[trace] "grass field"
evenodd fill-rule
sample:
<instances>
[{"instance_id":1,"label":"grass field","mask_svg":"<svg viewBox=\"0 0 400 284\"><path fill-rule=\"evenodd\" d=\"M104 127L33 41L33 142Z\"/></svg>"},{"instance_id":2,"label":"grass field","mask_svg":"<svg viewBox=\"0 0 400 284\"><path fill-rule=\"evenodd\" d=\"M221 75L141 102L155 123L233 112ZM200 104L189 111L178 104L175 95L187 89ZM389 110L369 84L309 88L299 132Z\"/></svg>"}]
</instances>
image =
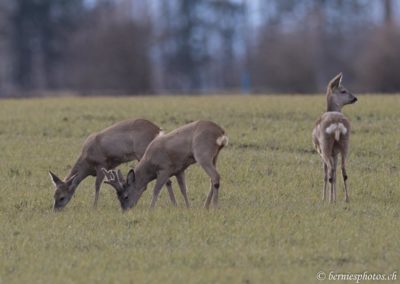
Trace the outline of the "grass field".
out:
<instances>
[{"instance_id":1,"label":"grass field","mask_svg":"<svg viewBox=\"0 0 400 284\"><path fill-rule=\"evenodd\" d=\"M360 96L357 104L346 107L343 112L351 119L353 127L348 165L350 204L343 202L342 181L338 178L338 201L336 206L321 202L322 172L320 157L312 150L311 131L315 120L325 110L325 102L322 96L248 96L117 98L73 98L0 101L0 283L317 283L316 275L318 271L361 273L365 271L388 274L399 270L400 260L400 96ZM210 119L224 127L230 139L229 144L220 154L218 167L222 177L219 209L207 211L201 208L210 187L206 174L197 166L190 167L186 176L192 208L186 210L175 180L173 185L180 207L172 208L167 194L164 190L155 210L149 210L152 184L142 197L137 207L125 214L121 213L116 197L110 187L103 185L97 211L92 208L94 193L94 178L90 177L81 184L74 197L62 213L52 213L53 187L48 176L49 169L61 176L65 175L76 157L85 138L91 133L128 117L146 117L168 131L193 120ZM128 164L121 167L126 173Z\"/></svg>"}]
</instances>

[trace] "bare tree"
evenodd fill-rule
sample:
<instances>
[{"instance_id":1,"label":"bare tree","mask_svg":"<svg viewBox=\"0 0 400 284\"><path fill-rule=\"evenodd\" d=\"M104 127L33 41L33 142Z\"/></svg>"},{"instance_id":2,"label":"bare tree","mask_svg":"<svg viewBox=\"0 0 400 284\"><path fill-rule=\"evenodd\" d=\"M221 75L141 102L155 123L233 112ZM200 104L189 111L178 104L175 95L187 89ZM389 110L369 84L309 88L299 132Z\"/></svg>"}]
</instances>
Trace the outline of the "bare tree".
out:
<instances>
[{"instance_id":1,"label":"bare tree","mask_svg":"<svg viewBox=\"0 0 400 284\"><path fill-rule=\"evenodd\" d=\"M136 22L132 19L119 16L115 11L113 6L106 5L98 7L89 14L85 23L72 39L70 47L70 54L71 60L69 66L71 76L69 78L69 86L75 89L87 92L94 91L111 91L125 94L148 93L151 89L151 74L148 50L149 50L150 27L141 24Z\"/></svg>"},{"instance_id":2,"label":"bare tree","mask_svg":"<svg viewBox=\"0 0 400 284\"><path fill-rule=\"evenodd\" d=\"M15 55L15 60L14 64L15 68L14 79L16 84L24 90L55 88L59 86L59 72L62 68L62 63L63 57L66 51L66 45L67 39L73 28L79 21L78 19L83 8L82 0L73 0L69 1L55 0L32 1L16 0L14 4L15 8L12 19L13 29L13 48Z\"/></svg>"},{"instance_id":3,"label":"bare tree","mask_svg":"<svg viewBox=\"0 0 400 284\"><path fill-rule=\"evenodd\" d=\"M0 97L7 96L11 95L13 89L12 76L12 67L11 69L12 61L12 55L11 42L12 32L11 17L13 10L13 5L12 1L8 0L1 0L0 3L0 67Z\"/></svg>"}]
</instances>

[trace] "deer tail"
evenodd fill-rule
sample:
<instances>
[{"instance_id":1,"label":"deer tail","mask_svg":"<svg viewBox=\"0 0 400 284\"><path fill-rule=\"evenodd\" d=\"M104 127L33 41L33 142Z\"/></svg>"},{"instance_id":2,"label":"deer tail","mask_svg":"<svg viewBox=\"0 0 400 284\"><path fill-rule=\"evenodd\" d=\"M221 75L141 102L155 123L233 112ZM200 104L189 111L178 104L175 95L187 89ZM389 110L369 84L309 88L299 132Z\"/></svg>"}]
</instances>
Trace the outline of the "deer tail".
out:
<instances>
[{"instance_id":1,"label":"deer tail","mask_svg":"<svg viewBox=\"0 0 400 284\"><path fill-rule=\"evenodd\" d=\"M336 141L339 141L341 135L345 135L347 132L347 128L342 124L344 123L332 123L326 128L325 132L328 134L334 134L334 137Z\"/></svg>"},{"instance_id":2,"label":"deer tail","mask_svg":"<svg viewBox=\"0 0 400 284\"><path fill-rule=\"evenodd\" d=\"M228 136L224 135L223 135L219 137L218 137L216 141L216 143L220 146L225 146L227 145L229 140Z\"/></svg>"},{"instance_id":3,"label":"deer tail","mask_svg":"<svg viewBox=\"0 0 400 284\"><path fill-rule=\"evenodd\" d=\"M340 137L340 133L341 133L339 128L338 127L335 131L335 135L334 136L336 141L339 141Z\"/></svg>"}]
</instances>

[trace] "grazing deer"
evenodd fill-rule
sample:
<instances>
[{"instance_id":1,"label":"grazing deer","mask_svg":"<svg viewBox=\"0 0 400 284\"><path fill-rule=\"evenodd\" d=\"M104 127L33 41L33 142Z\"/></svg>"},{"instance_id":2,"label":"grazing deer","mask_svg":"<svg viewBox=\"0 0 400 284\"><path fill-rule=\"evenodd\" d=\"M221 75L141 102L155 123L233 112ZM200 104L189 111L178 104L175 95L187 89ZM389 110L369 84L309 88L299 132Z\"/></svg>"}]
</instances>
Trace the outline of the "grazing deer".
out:
<instances>
[{"instance_id":1,"label":"grazing deer","mask_svg":"<svg viewBox=\"0 0 400 284\"><path fill-rule=\"evenodd\" d=\"M320 117L316 123L312 133L313 144L317 151L322 156L324 171L324 183L322 199L325 200L327 192L327 182L331 183L331 188L329 202L336 202L336 172L338 157L339 152L341 156L341 166L344 183L345 201L349 201L347 182L348 177L346 171L346 159L348 154L350 131L350 122L341 112L342 106L349 104L354 104L358 99L348 91L345 87L341 85L342 77L342 73L340 73L329 82L327 89L327 111Z\"/></svg>"},{"instance_id":2,"label":"grazing deer","mask_svg":"<svg viewBox=\"0 0 400 284\"><path fill-rule=\"evenodd\" d=\"M119 122L97 133L90 135L84 143L80 155L68 174L63 181L50 171L49 172L51 179L55 186L54 203L54 210L61 209L66 206L74 194L77 187L88 175L96 176L94 206L96 207L98 200L101 185L104 178L104 174L101 168L112 169L123 163L141 159L147 147L154 138L163 134L160 128L148 120L142 119L131 119ZM172 189L170 182L167 182L167 187L172 203L176 204Z\"/></svg>"},{"instance_id":3,"label":"grazing deer","mask_svg":"<svg viewBox=\"0 0 400 284\"><path fill-rule=\"evenodd\" d=\"M107 172L104 168L104 173L108 179L105 182L115 188L122 210L134 207L145 190L149 182L156 179L156 183L154 189L150 208L154 208L161 189L171 176L176 177L187 208L189 206L185 178L185 170L191 165L197 162L205 171L211 180L210 190L207 198L204 207L208 209L212 198L215 207L218 207L218 194L220 183L220 176L216 169L216 163L219 152L228 142L228 138L222 128L216 124L210 121L196 121L181 127L165 135L157 137L148 147L143 157L134 170L130 170L125 181L120 172L112 171Z\"/></svg>"}]
</instances>

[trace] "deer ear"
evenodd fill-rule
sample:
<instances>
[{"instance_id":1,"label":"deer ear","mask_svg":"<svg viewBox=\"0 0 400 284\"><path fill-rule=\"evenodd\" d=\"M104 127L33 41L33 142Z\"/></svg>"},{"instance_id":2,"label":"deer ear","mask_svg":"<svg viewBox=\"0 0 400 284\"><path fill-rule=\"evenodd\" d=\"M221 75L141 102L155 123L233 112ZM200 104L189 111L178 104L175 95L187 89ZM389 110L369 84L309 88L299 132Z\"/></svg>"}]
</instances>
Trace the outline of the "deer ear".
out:
<instances>
[{"instance_id":1,"label":"deer ear","mask_svg":"<svg viewBox=\"0 0 400 284\"><path fill-rule=\"evenodd\" d=\"M128 172L127 179L127 184L129 185L134 183L135 181L135 174L133 169L132 169Z\"/></svg>"},{"instance_id":2,"label":"deer ear","mask_svg":"<svg viewBox=\"0 0 400 284\"><path fill-rule=\"evenodd\" d=\"M69 178L66 182L69 188L71 185L76 185L77 179L76 180L77 174L75 174Z\"/></svg>"},{"instance_id":3,"label":"deer ear","mask_svg":"<svg viewBox=\"0 0 400 284\"><path fill-rule=\"evenodd\" d=\"M124 177L120 169L118 169L117 172L117 176L120 182L124 183L125 181Z\"/></svg>"},{"instance_id":4,"label":"deer ear","mask_svg":"<svg viewBox=\"0 0 400 284\"><path fill-rule=\"evenodd\" d=\"M56 187L61 184L63 184L63 181L56 176L55 174L50 171L49 170L49 174L51 179L53 183Z\"/></svg>"},{"instance_id":5,"label":"deer ear","mask_svg":"<svg viewBox=\"0 0 400 284\"><path fill-rule=\"evenodd\" d=\"M337 88L341 85L342 77L343 76L342 73L340 73L334 77L329 83L329 85L328 85L331 90Z\"/></svg>"}]
</instances>

